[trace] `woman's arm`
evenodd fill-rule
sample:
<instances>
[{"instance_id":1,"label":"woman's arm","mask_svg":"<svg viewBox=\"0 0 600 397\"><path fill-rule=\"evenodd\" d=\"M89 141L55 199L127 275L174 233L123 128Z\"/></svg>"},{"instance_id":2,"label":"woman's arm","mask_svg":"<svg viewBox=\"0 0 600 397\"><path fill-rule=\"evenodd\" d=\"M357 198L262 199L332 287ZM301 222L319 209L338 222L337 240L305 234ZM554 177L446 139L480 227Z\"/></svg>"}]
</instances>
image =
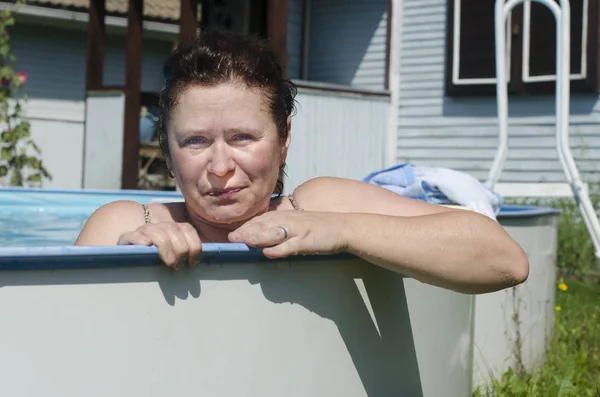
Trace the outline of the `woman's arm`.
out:
<instances>
[{"instance_id":1,"label":"woman's arm","mask_svg":"<svg viewBox=\"0 0 600 397\"><path fill-rule=\"evenodd\" d=\"M377 265L405 274L423 282L465 293L485 293L513 286L523 282L527 279L529 270L528 259L523 250L498 223L483 215L467 210L451 209L406 198L385 189L359 182L334 178L319 178L301 185L293 194L304 210L340 212L345 250Z\"/></svg>"},{"instance_id":2,"label":"woman's arm","mask_svg":"<svg viewBox=\"0 0 600 397\"><path fill-rule=\"evenodd\" d=\"M498 231L498 226L492 221L466 211L455 211L429 215L406 217L371 214L340 214L345 218L347 251L377 265L405 274L423 282L465 293L484 293L514 286L526 280L528 273L528 262L526 256L517 244L504 233Z\"/></svg>"}]
</instances>

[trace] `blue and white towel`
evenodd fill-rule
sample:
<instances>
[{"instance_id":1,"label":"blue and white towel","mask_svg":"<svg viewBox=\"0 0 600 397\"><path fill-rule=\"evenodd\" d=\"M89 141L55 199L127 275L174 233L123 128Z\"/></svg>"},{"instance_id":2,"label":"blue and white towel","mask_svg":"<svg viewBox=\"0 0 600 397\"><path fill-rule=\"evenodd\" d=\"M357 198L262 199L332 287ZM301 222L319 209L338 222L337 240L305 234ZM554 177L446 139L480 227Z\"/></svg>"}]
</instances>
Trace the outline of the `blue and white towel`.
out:
<instances>
[{"instance_id":1,"label":"blue and white towel","mask_svg":"<svg viewBox=\"0 0 600 397\"><path fill-rule=\"evenodd\" d=\"M438 167L416 166L406 163L401 164L379 171L374 172L365 177L362 181L380 186L401 195L415 199L435 204L447 204L460 205L487 216L495 220L503 202L502 196L488 188L473 177L465 173L446 168Z\"/></svg>"}]
</instances>

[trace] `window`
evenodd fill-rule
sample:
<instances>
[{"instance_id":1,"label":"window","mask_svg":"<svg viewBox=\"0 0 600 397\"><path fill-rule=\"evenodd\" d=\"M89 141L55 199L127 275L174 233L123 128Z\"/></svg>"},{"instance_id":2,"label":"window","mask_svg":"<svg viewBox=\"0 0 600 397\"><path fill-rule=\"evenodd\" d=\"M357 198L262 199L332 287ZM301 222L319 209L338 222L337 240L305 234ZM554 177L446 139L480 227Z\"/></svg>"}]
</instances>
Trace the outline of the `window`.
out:
<instances>
[{"instance_id":1,"label":"window","mask_svg":"<svg viewBox=\"0 0 600 397\"><path fill-rule=\"evenodd\" d=\"M446 64L446 95L451 96L496 94L494 24L495 0L448 0ZM509 94L518 95L546 94L555 92L556 54L556 23L553 15L547 7L540 3L527 1L515 7L507 19L506 65ZM571 92L598 92L597 72L598 44L598 4L600 0L570 0L571 10Z\"/></svg>"}]
</instances>

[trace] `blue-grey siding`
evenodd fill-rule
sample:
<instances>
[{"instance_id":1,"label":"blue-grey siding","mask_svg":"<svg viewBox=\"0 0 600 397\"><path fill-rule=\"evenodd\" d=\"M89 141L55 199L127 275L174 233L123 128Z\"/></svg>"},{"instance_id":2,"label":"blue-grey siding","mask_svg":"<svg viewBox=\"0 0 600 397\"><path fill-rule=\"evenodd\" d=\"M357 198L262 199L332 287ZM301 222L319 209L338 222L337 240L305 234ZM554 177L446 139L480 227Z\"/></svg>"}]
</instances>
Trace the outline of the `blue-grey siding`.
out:
<instances>
[{"instance_id":1,"label":"blue-grey siding","mask_svg":"<svg viewBox=\"0 0 600 397\"><path fill-rule=\"evenodd\" d=\"M333 176L360 180L372 172L385 166L384 145L386 140L387 124L389 113L389 98L380 96L376 97L356 94L340 93L302 87L298 91L297 113L292 120L292 141L287 160L286 192L290 192L300 184L309 179L320 176Z\"/></svg>"},{"instance_id":2,"label":"blue-grey siding","mask_svg":"<svg viewBox=\"0 0 600 397\"><path fill-rule=\"evenodd\" d=\"M162 71L163 64L172 49L173 44L167 41L145 39L143 43L142 78L142 90L157 93L160 91L163 84ZM122 85L125 83L125 67L126 53L125 36L119 35L114 35L107 38L107 46L106 65L104 73L105 85L111 85L115 84Z\"/></svg>"},{"instance_id":3,"label":"blue-grey siding","mask_svg":"<svg viewBox=\"0 0 600 397\"><path fill-rule=\"evenodd\" d=\"M311 4L310 31L310 55L308 80L376 89L383 89L385 84L387 24L387 14L388 0L313 0Z\"/></svg>"},{"instance_id":4,"label":"blue-grey siding","mask_svg":"<svg viewBox=\"0 0 600 397\"><path fill-rule=\"evenodd\" d=\"M31 98L58 100L83 101L85 96L86 30L70 29L20 23L10 30L12 48L17 58L16 67L28 73L29 80L25 88L26 93ZM143 45L142 78L142 87L143 91L160 92L162 81L161 75L162 65L171 48L170 42L145 39ZM125 37L121 35L110 35L107 37L106 58L104 68L104 85L123 85L125 76Z\"/></svg>"},{"instance_id":5,"label":"blue-grey siding","mask_svg":"<svg viewBox=\"0 0 600 397\"><path fill-rule=\"evenodd\" d=\"M405 0L401 50L401 85L398 126L398 162L408 161L417 164L448 167L469 173L482 180L486 180L497 146L497 123L495 97L450 99L444 95L446 20L446 0ZM507 162L500 179L503 182L563 182L565 178L557 156L554 121L554 96L529 98L510 98L509 152ZM573 95L571 103L571 147L584 180L590 180L597 177L600 170L600 108L597 95Z\"/></svg>"}]
</instances>

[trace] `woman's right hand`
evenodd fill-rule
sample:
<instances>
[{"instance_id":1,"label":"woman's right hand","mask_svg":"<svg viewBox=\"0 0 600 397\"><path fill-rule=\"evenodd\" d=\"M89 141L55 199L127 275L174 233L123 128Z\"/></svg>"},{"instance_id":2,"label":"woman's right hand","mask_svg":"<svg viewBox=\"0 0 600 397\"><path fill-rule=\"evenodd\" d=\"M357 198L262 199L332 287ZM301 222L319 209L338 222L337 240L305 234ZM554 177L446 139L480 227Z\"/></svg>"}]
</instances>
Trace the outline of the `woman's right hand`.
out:
<instances>
[{"instance_id":1,"label":"woman's right hand","mask_svg":"<svg viewBox=\"0 0 600 397\"><path fill-rule=\"evenodd\" d=\"M199 263L201 254L201 240L195 228L190 223L164 222L166 223L146 224L133 231L120 234L117 245L136 245L157 246L160 259L167 265L176 269L181 268L186 265L194 267Z\"/></svg>"}]
</instances>

